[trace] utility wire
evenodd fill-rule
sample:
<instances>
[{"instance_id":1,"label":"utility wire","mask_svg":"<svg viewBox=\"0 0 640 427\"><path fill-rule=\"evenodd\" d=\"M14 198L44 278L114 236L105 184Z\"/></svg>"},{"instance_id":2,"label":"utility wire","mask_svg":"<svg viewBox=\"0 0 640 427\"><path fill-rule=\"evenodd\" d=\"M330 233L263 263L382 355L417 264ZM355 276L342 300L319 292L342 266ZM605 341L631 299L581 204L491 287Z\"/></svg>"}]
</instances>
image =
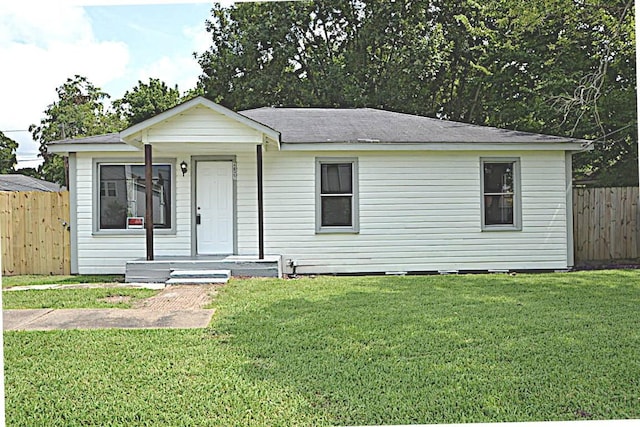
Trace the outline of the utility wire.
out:
<instances>
[{"instance_id":1,"label":"utility wire","mask_svg":"<svg viewBox=\"0 0 640 427\"><path fill-rule=\"evenodd\" d=\"M631 123L623 127L613 131L594 140L590 141L592 143L606 143L605 139L612 135L613 135L632 126L633 126L637 123Z\"/></svg>"}]
</instances>

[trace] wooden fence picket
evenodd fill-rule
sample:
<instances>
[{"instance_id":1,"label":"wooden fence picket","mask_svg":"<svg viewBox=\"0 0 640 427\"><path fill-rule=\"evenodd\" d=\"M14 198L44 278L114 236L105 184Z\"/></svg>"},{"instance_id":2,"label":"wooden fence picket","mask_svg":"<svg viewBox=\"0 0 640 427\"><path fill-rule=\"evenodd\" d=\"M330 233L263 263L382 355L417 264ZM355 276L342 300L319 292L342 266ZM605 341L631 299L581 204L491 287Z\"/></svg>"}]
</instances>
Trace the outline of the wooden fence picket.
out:
<instances>
[{"instance_id":1,"label":"wooden fence picket","mask_svg":"<svg viewBox=\"0 0 640 427\"><path fill-rule=\"evenodd\" d=\"M607 188L577 188L573 190L574 240L574 250L576 265L595 263L640 262L640 213L638 207L638 199L639 191L638 187L611 187Z\"/></svg>"},{"instance_id":2,"label":"wooden fence picket","mask_svg":"<svg viewBox=\"0 0 640 427\"><path fill-rule=\"evenodd\" d=\"M3 275L42 274L70 274L70 235L68 226L69 222L69 192L33 192L0 192L0 232Z\"/></svg>"}]
</instances>

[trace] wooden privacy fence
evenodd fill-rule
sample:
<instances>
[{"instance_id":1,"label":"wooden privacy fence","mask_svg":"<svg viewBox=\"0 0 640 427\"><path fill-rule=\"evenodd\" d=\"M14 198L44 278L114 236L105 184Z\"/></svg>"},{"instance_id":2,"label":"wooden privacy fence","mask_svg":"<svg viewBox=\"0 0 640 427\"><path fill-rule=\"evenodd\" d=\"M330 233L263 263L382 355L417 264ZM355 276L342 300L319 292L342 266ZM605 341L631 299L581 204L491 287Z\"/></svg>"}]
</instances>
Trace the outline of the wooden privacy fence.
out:
<instances>
[{"instance_id":1,"label":"wooden privacy fence","mask_svg":"<svg viewBox=\"0 0 640 427\"><path fill-rule=\"evenodd\" d=\"M578 188L573 190L574 240L575 260L577 265L595 263L640 262L640 211L638 207L638 201L639 191L638 187L609 187L607 188Z\"/></svg>"},{"instance_id":2,"label":"wooden privacy fence","mask_svg":"<svg viewBox=\"0 0 640 427\"><path fill-rule=\"evenodd\" d=\"M0 227L3 275L40 274L70 274L70 268L69 195L68 192L0 192Z\"/></svg>"}]
</instances>

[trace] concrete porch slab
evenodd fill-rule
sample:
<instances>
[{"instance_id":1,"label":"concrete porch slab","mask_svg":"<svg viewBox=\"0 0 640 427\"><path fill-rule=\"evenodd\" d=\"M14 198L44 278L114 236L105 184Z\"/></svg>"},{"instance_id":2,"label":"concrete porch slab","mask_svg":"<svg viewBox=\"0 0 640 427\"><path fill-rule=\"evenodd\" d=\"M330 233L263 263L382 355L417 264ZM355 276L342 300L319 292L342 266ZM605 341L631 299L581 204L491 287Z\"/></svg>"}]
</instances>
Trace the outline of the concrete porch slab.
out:
<instances>
[{"instance_id":1,"label":"concrete porch slab","mask_svg":"<svg viewBox=\"0 0 640 427\"><path fill-rule=\"evenodd\" d=\"M229 256L177 256L173 257L159 256L152 260L139 259L127 261L125 267L125 282L133 282L142 283L146 282L163 283L170 279L171 270L230 270L233 277L282 277L281 257L268 255L261 259L256 256L231 255Z\"/></svg>"}]
</instances>

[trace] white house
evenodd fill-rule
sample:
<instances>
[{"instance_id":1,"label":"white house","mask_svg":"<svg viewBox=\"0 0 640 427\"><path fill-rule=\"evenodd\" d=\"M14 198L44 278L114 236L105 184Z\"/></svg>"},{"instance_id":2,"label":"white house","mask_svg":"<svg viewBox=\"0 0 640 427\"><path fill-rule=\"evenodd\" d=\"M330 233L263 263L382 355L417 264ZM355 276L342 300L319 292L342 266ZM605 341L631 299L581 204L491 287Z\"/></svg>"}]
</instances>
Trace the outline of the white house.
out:
<instances>
[{"instance_id":1,"label":"white house","mask_svg":"<svg viewBox=\"0 0 640 427\"><path fill-rule=\"evenodd\" d=\"M572 267L571 158L573 152L589 149L587 141L471 125L373 109L264 108L234 112L200 96L116 134L51 142L48 151L69 156L72 230L72 272L83 274L123 273L127 264L144 258L147 246L144 228L145 194L144 145L151 147L153 162L153 255L156 260L220 260L249 262L260 258L279 261L280 272L301 274L566 269Z\"/></svg>"}]
</instances>

